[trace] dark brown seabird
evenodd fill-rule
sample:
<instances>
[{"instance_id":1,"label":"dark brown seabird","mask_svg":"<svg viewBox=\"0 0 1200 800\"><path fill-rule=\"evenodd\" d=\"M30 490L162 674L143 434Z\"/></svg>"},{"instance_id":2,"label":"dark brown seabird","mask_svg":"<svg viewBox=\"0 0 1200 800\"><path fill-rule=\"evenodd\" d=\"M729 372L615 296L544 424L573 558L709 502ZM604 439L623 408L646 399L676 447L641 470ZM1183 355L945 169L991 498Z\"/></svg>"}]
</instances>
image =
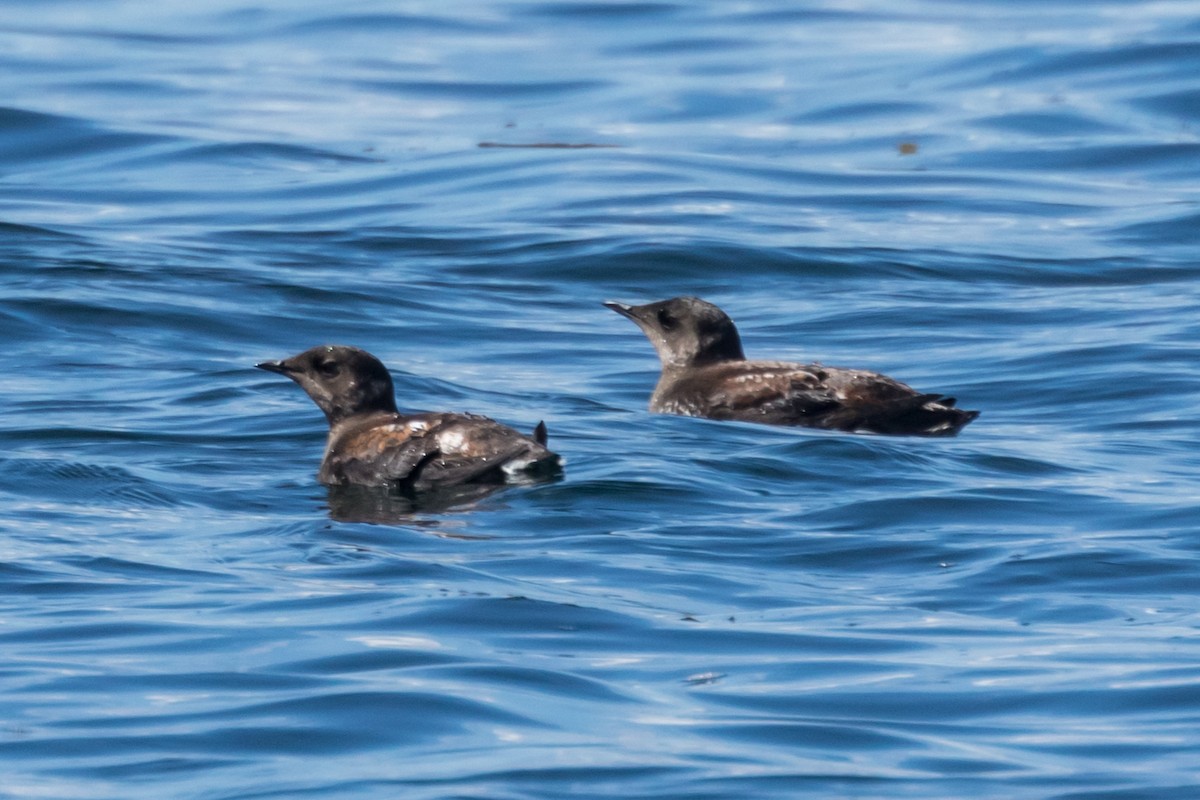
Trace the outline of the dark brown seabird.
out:
<instances>
[{"instance_id":1,"label":"dark brown seabird","mask_svg":"<svg viewBox=\"0 0 1200 800\"><path fill-rule=\"evenodd\" d=\"M560 467L561 458L546 448L547 434L544 423L539 423L531 438L485 416L461 413L438 412L402 414L396 408L392 378L382 363L368 352L349 346L323 345L283 360L258 363L257 368L285 375L301 386L326 415L330 428L318 479L328 485L388 486L416 490L455 486L467 483L503 482L507 479L552 473Z\"/></svg>"},{"instance_id":2,"label":"dark brown seabird","mask_svg":"<svg viewBox=\"0 0 1200 800\"><path fill-rule=\"evenodd\" d=\"M662 362L662 372L649 404L652 412L864 433L935 436L953 436L980 413L955 408L955 399L937 394L923 394L887 376L869 371L776 361L752 361L745 358L738 332L731 319L717 306L695 297L679 297L638 306L609 301L603 304L637 324L653 344Z\"/></svg>"}]
</instances>

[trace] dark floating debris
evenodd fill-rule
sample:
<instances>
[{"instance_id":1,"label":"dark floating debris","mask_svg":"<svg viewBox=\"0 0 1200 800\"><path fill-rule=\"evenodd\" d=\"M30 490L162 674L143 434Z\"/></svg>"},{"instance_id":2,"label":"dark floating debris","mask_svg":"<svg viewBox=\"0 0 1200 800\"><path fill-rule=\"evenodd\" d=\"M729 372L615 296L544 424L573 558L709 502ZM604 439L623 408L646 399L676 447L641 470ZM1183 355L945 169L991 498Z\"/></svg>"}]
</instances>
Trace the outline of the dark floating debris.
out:
<instances>
[{"instance_id":1,"label":"dark floating debris","mask_svg":"<svg viewBox=\"0 0 1200 800\"><path fill-rule=\"evenodd\" d=\"M622 145L607 143L576 143L554 142L522 143L505 143L485 141L478 144L479 148L531 149L593 149L618 148Z\"/></svg>"}]
</instances>

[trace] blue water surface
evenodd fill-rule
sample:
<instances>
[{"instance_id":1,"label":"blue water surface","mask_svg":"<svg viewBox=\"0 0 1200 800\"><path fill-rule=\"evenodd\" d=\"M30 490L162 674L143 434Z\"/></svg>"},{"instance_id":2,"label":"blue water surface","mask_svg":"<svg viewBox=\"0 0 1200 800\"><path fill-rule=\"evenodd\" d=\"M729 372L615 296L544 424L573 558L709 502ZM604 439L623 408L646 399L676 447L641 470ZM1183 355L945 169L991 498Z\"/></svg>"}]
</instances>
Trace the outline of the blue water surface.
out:
<instances>
[{"instance_id":1,"label":"blue water surface","mask_svg":"<svg viewBox=\"0 0 1200 800\"><path fill-rule=\"evenodd\" d=\"M512 2L0 0L0 404L0 796L7 798L960 798L1158 799L1200 797L1200 266L1200 4L1187 0L1148 3L998 0L662 2ZM528 431L542 418L567 466L561 480L430 507L328 491L315 481L326 422L297 387L252 365L330 341L364 346L392 367L402 408L478 411ZM950 393L983 415L954 440L859 436L650 415L645 407L659 367L648 341L601 300L646 301L694 293L722 305L739 324L749 354L882 370L925 391Z\"/></svg>"}]
</instances>

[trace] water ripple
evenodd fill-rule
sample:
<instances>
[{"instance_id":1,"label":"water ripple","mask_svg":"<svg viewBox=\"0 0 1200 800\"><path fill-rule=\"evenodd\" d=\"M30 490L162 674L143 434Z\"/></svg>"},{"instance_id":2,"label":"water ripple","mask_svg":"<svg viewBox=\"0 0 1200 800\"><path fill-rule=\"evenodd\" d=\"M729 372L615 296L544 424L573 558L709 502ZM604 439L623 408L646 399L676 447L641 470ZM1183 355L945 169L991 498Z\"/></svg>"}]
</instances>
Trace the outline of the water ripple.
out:
<instances>
[{"instance_id":1,"label":"water ripple","mask_svg":"<svg viewBox=\"0 0 1200 800\"><path fill-rule=\"evenodd\" d=\"M141 4L7 3L0 31L0 278L0 329L7 347L0 475L0 571L4 790L12 796L96 797L789 797L1193 797L1196 793L1195 534L1197 365L1196 22L1192 4L828 3L793 9L758 1L726 6L651 2L410 5L217 2L186 10ZM649 415L659 365L649 341L599 302L644 300L700 294L731 312L750 355L880 370L984 412L960 437L933 442ZM315 482L328 425L303 391L252 366L324 342L363 345L389 364L402 408L476 411L526 430L544 419L567 466L559 481L414 498Z\"/></svg>"}]
</instances>

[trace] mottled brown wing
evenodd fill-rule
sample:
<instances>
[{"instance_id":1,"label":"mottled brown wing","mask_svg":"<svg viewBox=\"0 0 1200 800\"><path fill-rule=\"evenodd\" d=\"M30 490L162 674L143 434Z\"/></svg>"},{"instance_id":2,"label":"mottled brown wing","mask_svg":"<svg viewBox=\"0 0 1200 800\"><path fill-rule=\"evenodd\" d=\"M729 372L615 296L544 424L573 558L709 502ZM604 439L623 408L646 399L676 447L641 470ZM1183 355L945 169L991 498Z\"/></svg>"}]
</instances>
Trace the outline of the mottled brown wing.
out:
<instances>
[{"instance_id":1,"label":"mottled brown wing","mask_svg":"<svg viewBox=\"0 0 1200 800\"><path fill-rule=\"evenodd\" d=\"M539 445L513 429L488 418L471 414L442 413L423 416L429 426L428 435L439 443L437 455L425 462L411 479L417 486L428 485L450 486L474 481L503 480L502 468L509 461L528 453Z\"/></svg>"},{"instance_id":2,"label":"mottled brown wing","mask_svg":"<svg viewBox=\"0 0 1200 800\"><path fill-rule=\"evenodd\" d=\"M914 398L923 396L911 387L885 375L871 371L837 368L826 368L824 382L831 390L851 404L869 405L898 403L902 407L912 403Z\"/></svg>"},{"instance_id":3,"label":"mottled brown wing","mask_svg":"<svg viewBox=\"0 0 1200 800\"><path fill-rule=\"evenodd\" d=\"M439 453L436 441L427 431L415 432L404 427L387 425L370 428L356 434L342 442L337 454L332 455L325 468L341 478L341 482L366 485L412 484Z\"/></svg>"},{"instance_id":4,"label":"mottled brown wing","mask_svg":"<svg viewBox=\"0 0 1200 800\"><path fill-rule=\"evenodd\" d=\"M820 373L803 370L781 368L730 375L710 397L715 416L726 416L730 418L780 424L796 424L830 412L840 406L840 402L823 382Z\"/></svg>"}]
</instances>

